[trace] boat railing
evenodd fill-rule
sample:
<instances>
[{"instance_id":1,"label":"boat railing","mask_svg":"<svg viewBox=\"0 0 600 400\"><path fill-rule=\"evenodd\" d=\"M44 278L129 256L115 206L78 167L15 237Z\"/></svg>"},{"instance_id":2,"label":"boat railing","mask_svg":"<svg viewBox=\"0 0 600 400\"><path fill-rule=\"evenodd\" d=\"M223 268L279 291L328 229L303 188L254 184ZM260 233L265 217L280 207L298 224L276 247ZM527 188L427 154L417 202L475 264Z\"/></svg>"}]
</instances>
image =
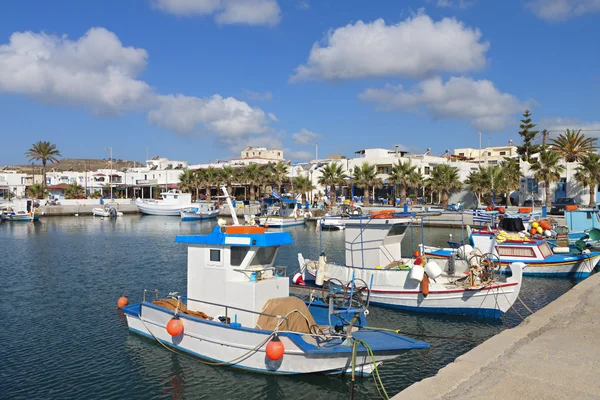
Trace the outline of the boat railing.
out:
<instances>
[{"instance_id":1,"label":"boat railing","mask_svg":"<svg viewBox=\"0 0 600 400\"><path fill-rule=\"evenodd\" d=\"M237 269L233 269L234 271L244 273L249 279L252 274L255 274L255 279L260 280L265 272L269 271L273 271L273 275L277 277L284 277L288 266L267 266L267 267L248 269L243 268Z\"/></svg>"},{"instance_id":2,"label":"boat railing","mask_svg":"<svg viewBox=\"0 0 600 400\"><path fill-rule=\"evenodd\" d=\"M285 321L285 329L287 330L289 326L289 318L283 315L278 315L261 312L223 304L201 300L183 296L175 295L173 293L169 293L164 297L168 297L178 299L185 299L188 301L192 301L212 306L218 307L222 307L224 310L224 315L225 321L228 325L230 320L229 315L229 311L232 310L243 312L256 315L269 317ZM152 290L144 289L143 302L146 302L146 294L150 293L154 294L157 300L160 298L158 289Z\"/></svg>"}]
</instances>

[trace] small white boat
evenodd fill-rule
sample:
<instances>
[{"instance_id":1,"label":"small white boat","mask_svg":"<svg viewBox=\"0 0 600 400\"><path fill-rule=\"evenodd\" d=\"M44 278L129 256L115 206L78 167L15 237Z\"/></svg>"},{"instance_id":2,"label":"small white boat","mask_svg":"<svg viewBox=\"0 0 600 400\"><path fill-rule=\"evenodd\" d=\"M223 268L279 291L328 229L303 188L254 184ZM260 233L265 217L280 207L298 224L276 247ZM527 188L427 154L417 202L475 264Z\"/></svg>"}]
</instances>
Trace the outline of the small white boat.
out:
<instances>
[{"instance_id":1,"label":"small white boat","mask_svg":"<svg viewBox=\"0 0 600 400\"><path fill-rule=\"evenodd\" d=\"M137 199L135 204L142 213L151 215L174 216L180 216L181 210L188 208L194 207L194 203L192 202L190 193L184 193L178 190L168 190L170 191L161 193L161 200L147 200Z\"/></svg>"},{"instance_id":2,"label":"small white boat","mask_svg":"<svg viewBox=\"0 0 600 400\"><path fill-rule=\"evenodd\" d=\"M92 211L92 215L95 217L111 218L122 217L123 213L118 211L117 209L113 207L108 204L107 204L102 208L93 208Z\"/></svg>"},{"instance_id":3,"label":"small white boat","mask_svg":"<svg viewBox=\"0 0 600 400\"><path fill-rule=\"evenodd\" d=\"M44 213L37 208L35 208L34 200L28 199L20 199L18 200L14 200L10 206L3 207L0 211L0 219L7 221L18 221L25 222L38 221Z\"/></svg>"},{"instance_id":4,"label":"small white boat","mask_svg":"<svg viewBox=\"0 0 600 400\"><path fill-rule=\"evenodd\" d=\"M285 227L301 225L305 224L305 214L296 198L280 197L276 197L274 198L267 198L262 201L259 222L259 226L278 227Z\"/></svg>"},{"instance_id":5,"label":"small white boat","mask_svg":"<svg viewBox=\"0 0 600 400\"><path fill-rule=\"evenodd\" d=\"M14 221L29 222L34 221L35 217L34 218L34 213L25 211L15 211L17 212L7 213L6 216L6 220L9 221Z\"/></svg>"},{"instance_id":6,"label":"small white boat","mask_svg":"<svg viewBox=\"0 0 600 400\"><path fill-rule=\"evenodd\" d=\"M274 261L280 246L293 244L293 240L288 232L266 232L263 227L240 226L232 212L233 226L225 226L224 220L209 235L179 236L175 240L188 246L187 297L172 293L165 299L157 300L143 298L142 302L122 307L130 331L166 346L195 356L216 366L227 366L254 372L274 374L297 374L318 373L339 374L349 372L368 374L383 361L393 358L409 350L428 348L427 343L405 337L391 330L378 330L366 326L366 308L368 301L368 288L364 287L351 293L328 293L326 303L320 299L312 300L308 304L299 298L289 296L289 278L283 276L284 267L275 266Z\"/></svg>"},{"instance_id":7,"label":"small white boat","mask_svg":"<svg viewBox=\"0 0 600 400\"><path fill-rule=\"evenodd\" d=\"M397 222L387 219L372 219L361 224L351 224L346 226L345 237L345 265L329 263L322 257L317 261L305 260L299 253L299 263L305 280L315 280L315 284L320 285L331 280L339 282L347 281L349 277L363 280L369 284L372 304L418 312L457 314L497 318L510 309L517 299L521 288L523 263L514 263L510 265L512 276L500 275L500 263L496 256L482 254L472 257L468 262L455 259L434 261L422 258L402 257L401 246L409 221L396 218Z\"/></svg>"},{"instance_id":8,"label":"small white boat","mask_svg":"<svg viewBox=\"0 0 600 400\"><path fill-rule=\"evenodd\" d=\"M192 207L186 208L180 211L181 221L192 221L216 218L219 212L218 207L211 203L197 203Z\"/></svg>"}]
</instances>

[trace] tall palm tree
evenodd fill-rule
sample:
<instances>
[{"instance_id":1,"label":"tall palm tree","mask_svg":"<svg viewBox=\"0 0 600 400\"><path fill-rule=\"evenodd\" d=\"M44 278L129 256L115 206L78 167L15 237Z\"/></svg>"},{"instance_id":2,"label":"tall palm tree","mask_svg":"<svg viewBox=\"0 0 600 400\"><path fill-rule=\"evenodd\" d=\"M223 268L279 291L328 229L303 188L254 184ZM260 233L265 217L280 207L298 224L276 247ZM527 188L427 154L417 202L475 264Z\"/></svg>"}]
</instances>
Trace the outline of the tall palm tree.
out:
<instances>
[{"instance_id":1,"label":"tall palm tree","mask_svg":"<svg viewBox=\"0 0 600 400\"><path fill-rule=\"evenodd\" d=\"M68 185L65 189L65 198L68 199L75 199L82 196L85 196L85 188L77 184L77 182L73 182L72 184Z\"/></svg>"},{"instance_id":2,"label":"tall palm tree","mask_svg":"<svg viewBox=\"0 0 600 400\"><path fill-rule=\"evenodd\" d=\"M549 142L553 150L559 153L561 157L565 159L566 162L574 162L579 161L587 154L595 151L597 147L596 138L590 138L581 133L581 129L576 131L567 129L564 134L562 133L555 139L550 139Z\"/></svg>"},{"instance_id":3,"label":"tall palm tree","mask_svg":"<svg viewBox=\"0 0 600 400\"><path fill-rule=\"evenodd\" d=\"M577 168L574 177L576 181L583 185L588 186L590 195L588 206L592 208L595 206L595 199L596 187L600 179L600 156L596 153L589 153L580 160L580 164Z\"/></svg>"},{"instance_id":4,"label":"tall palm tree","mask_svg":"<svg viewBox=\"0 0 600 400\"><path fill-rule=\"evenodd\" d=\"M204 182L206 190L206 198L209 203L211 200L211 188L214 186L218 186L221 180L220 174L218 170L211 166L204 170Z\"/></svg>"},{"instance_id":5,"label":"tall palm tree","mask_svg":"<svg viewBox=\"0 0 600 400\"><path fill-rule=\"evenodd\" d=\"M406 200L410 177L415 172L417 167L411 164L411 160L407 160L407 161L403 163L399 160L397 164L393 165L391 172L388 179L394 186L395 190L398 184L401 184L400 199L400 206L403 206L405 204Z\"/></svg>"},{"instance_id":6,"label":"tall palm tree","mask_svg":"<svg viewBox=\"0 0 600 400\"><path fill-rule=\"evenodd\" d=\"M44 192L45 191L46 183L46 166L48 162L54 163L58 161L58 159L61 155L60 151L56 147L56 145L51 143L47 141L39 141L33 144L29 150L24 154L28 157L30 161L36 160L41 160L42 164L43 178L42 186Z\"/></svg>"},{"instance_id":7,"label":"tall palm tree","mask_svg":"<svg viewBox=\"0 0 600 400\"><path fill-rule=\"evenodd\" d=\"M179 176L179 188L184 192L190 192L195 189L196 183L196 179L197 177L195 171L187 169L184 169Z\"/></svg>"},{"instance_id":8,"label":"tall palm tree","mask_svg":"<svg viewBox=\"0 0 600 400\"><path fill-rule=\"evenodd\" d=\"M314 186L309 178L301 175L292 179L292 183L294 188L294 191L301 194L303 203L306 202L307 196L307 192L314 190Z\"/></svg>"},{"instance_id":9,"label":"tall palm tree","mask_svg":"<svg viewBox=\"0 0 600 400\"><path fill-rule=\"evenodd\" d=\"M254 201L256 198L256 187L260 184L262 171L258 164L252 163L245 167L243 173L243 177L244 181L249 187L249 192L250 200Z\"/></svg>"},{"instance_id":10,"label":"tall palm tree","mask_svg":"<svg viewBox=\"0 0 600 400\"><path fill-rule=\"evenodd\" d=\"M221 173L222 176L225 184L230 195L233 195L232 191L233 191L232 185L235 180L239 179L239 171L238 169L228 165L222 168Z\"/></svg>"},{"instance_id":11,"label":"tall palm tree","mask_svg":"<svg viewBox=\"0 0 600 400\"><path fill-rule=\"evenodd\" d=\"M465 182L476 197L477 199L477 203L481 205L483 193L487 191L487 183L484 177L484 173L480 167L477 171L471 171Z\"/></svg>"},{"instance_id":12,"label":"tall palm tree","mask_svg":"<svg viewBox=\"0 0 600 400\"><path fill-rule=\"evenodd\" d=\"M282 186L283 182L287 181L288 177L288 166L282 161L278 161L278 163L272 165L271 169L272 175L275 181L278 185L278 190L281 194Z\"/></svg>"},{"instance_id":13,"label":"tall palm tree","mask_svg":"<svg viewBox=\"0 0 600 400\"><path fill-rule=\"evenodd\" d=\"M418 191L423 182L423 177L419 171L417 170L416 170L411 173L410 174L407 181L408 187L408 189L414 188L417 195L418 198Z\"/></svg>"},{"instance_id":14,"label":"tall palm tree","mask_svg":"<svg viewBox=\"0 0 600 400\"><path fill-rule=\"evenodd\" d=\"M357 187L364 189L364 206L367 207L370 205L369 198L369 192L371 188L381 187L382 183L381 179L377 175L377 170L375 165L365 162L360 166L355 168L354 172L353 181Z\"/></svg>"},{"instance_id":15,"label":"tall palm tree","mask_svg":"<svg viewBox=\"0 0 600 400\"><path fill-rule=\"evenodd\" d=\"M270 187L271 191L273 191L276 180L274 169L276 164L272 163L269 163L265 166L260 166L261 173L258 185L258 197L261 198L261 192L265 194L269 193L268 188Z\"/></svg>"},{"instance_id":16,"label":"tall palm tree","mask_svg":"<svg viewBox=\"0 0 600 400\"><path fill-rule=\"evenodd\" d=\"M334 162L332 162L321 169L321 175L318 180L319 185L329 187L330 189L331 200L332 204L336 204L336 186L343 183L344 175L343 171L342 166Z\"/></svg>"},{"instance_id":17,"label":"tall palm tree","mask_svg":"<svg viewBox=\"0 0 600 400\"><path fill-rule=\"evenodd\" d=\"M530 168L534 173L534 179L538 181L538 182L543 181L545 185L545 203L547 207L550 207L552 202L551 195L551 184L560 180L560 173L564 171L565 167L561 163L561 155L557 152L545 146L539 154L537 159L531 164Z\"/></svg>"},{"instance_id":18,"label":"tall palm tree","mask_svg":"<svg viewBox=\"0 0 600 400\"><path fill-rule=\"evenodd\" d=\"M462 184L459 179L458 168L445 164L437 164L432 170L428 182L432 189L441 193L441 204L442 208L446 208L448 204L450 192L457 189L461 188Z\"/></svg>"}]
</instances>

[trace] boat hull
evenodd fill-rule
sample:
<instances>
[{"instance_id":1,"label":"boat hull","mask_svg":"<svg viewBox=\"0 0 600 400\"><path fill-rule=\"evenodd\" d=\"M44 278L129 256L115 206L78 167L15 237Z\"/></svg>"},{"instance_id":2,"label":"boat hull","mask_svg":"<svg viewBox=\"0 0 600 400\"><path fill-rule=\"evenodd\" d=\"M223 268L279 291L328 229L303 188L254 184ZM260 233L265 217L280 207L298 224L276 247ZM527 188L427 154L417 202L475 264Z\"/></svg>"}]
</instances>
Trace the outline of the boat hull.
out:
<instances>
[{"instance_id":1,"label":"boat hull","mask_svg":"<svg viewBox=\"0 0 600 400\"><path fill-rule=\"evenodd\" d=\"M144 214L150 215L169 216L180 216L181 209L192 207L192 204L182 205L172 204L174 205L168 205L160 204L157 202L154 203L150 202L145 202L137 201L136 205L140 211Z\"/></svg>"},{"instance_id":2,"label":"boat hull","mask_svg":"<svg viewBox=\"0 0 600 400\"><path fill-rule=\"evenodd\" d=\"M348 370L352 359L351 346L338 346L334 349L329 349L325 346L318 347L311 343L312 336L289 332L282 332L278 335L285 348L284 356L278 361L270 360L266 355L266 345L273 332L254 329L235 327L218 322L211 321L180 314L184 327L183 333L175 337L170 336L166 330L166 325L173 316L173 311L148 303L139 303L123 308L130 331L153 340L159 341L164 345L222 366L227 366L250 371L273 374L342 373ZM356 358L357 373L369 374L373 367L371 358L366 351L359 351ZM395 357L404 351L385 350L385 344L380 351L377 346L373 346L376 364ZM405 338L407 348L427 348L426 343Z\"/></svg>"},{"instance_id":3,"label":"boat hull","mask_svg":"<svg viewBox=\"0 0 600 400\"><path fill-rule=\"evenodd\" d=\"M34 217L33 215L25 214L16 214L10 215L10 214L6 216L6 220L14 222L30 222L34 221Z\"/></svg>"},{"instance_id":4,"label":"boat hull","mask_svg":"<svg viewBox=\"0 0 600 400\"><path fill-rule=\"evenodd\" d=\"M216 218L219 212L218 210L214 210L210 211L207 211L198 213L192 212L180 211L181 220L184 221L193 221L209 219Z\"/></svg>"},{"instance_id":5,"label":"boat hull","mask_svg":"<svg viewBox=\"0 0 600 400\"><path fill-rule=\"evenodd\" d=\"M292 217L288 218L274 217L260 217L259 222L260 226L279 227L284 227L304 225L305 221L303 217L294 218Z\"/></svg>"}]
</instances>

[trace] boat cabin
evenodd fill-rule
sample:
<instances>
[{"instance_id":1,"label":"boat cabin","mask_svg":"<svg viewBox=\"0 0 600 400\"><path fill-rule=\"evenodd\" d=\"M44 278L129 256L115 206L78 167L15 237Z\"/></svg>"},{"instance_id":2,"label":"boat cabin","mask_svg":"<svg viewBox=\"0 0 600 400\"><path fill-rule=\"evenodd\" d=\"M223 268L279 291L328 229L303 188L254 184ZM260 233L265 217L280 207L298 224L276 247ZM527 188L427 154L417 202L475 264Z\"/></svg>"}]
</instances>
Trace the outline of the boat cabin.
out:
<instances>
[{"instance_id":1,"label":"boat cabin","mask_svg":"<svg viewBox=\"0 0 600 400\"><path fill-rule=\"evenodd\" d=\"M579 209L575 210L565 210L564 215L565 215L566 225L568 228L569 232L583 232L594 228L599 229L600 227L600 215L599 210L595 209Z\"/></svg>"},{"instance_id":2,"label":"boat cabin","mask_svg":"<svg viewBox=\"0 0 600 400\"><path fill-rule=\"evenodd\" d=\"M281 267L275 267L274 262L280 246L294 243L288 232L265 232L264 228L248 226L216 226L209 235L177 236L176 242L188 244L188 271L187 308L191 311L201 311L214 316L228 316L232 322L237 322L246 327L254 327L265 304L269 299L289 296L289 280ZM239 309L255 311L257 314L246 312Z\"/></svg>"},{"instance_id":3,"label":"boat cabin","mask_svg":"<svg viewBox=\"0 0 600 400\"><path fill-rule=\"evenodd\" d=\"M503 240L497 240L496 231L480 230L471 234L471 244L474 248L478 248L484 253L494 253L502 259L519 260L525 262L529 260L541 260L546 259L559 252L568 253L569 249L565 251L561 251L562 248L555 248L554 252L546 240L527 239L523 238Z\"/></svg>"},{"instance_id":4,"label":"boat cabin","mask_svg":"<svg viewBox=\"0 0 600 400\"><path fill-rule=\"evenodd\" d=\"M275 216L285 218L296 218L300 216L301 207L299 207L297 199L285 198L267 198L262 200L261 207L261 216Z\"/></svg>"},{"instance_id":5,"label":"boat cabin","mask_svg":"<svg viewBox=\"0 0 600 400\"><path fill-rule=\"evenodd\" d=\"M375 268L379 266L384 267L402 258L401 247L406 231L410 223L410 221L386 223L385 220L365 220L365 222L358 224L347 224L345 232L345 258L347 266L359 268Z\"/></svg>"},{"instance_id":6,"label":"boat cabin","mask_svg":"<svg viewBox=\"0 0 600 400\"><path fill-rule=\"evenodd\" d=\"M161 196L161 200L165 205L170 204L187 204L191 203L191 193L184 193L178 190L173 189L166 192L163 192L159 195Z\"/></svg>"}]
</instances>

